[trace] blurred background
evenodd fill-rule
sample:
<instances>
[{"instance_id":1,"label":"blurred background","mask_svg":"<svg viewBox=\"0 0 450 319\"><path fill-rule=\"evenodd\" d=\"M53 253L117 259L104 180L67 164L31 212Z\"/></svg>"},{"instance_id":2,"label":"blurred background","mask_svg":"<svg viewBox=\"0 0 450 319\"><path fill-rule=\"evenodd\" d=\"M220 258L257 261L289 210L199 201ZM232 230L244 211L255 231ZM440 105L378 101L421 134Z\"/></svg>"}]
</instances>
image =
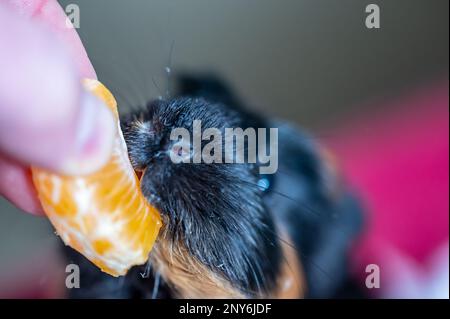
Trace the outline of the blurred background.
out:
<instances>
[{"instance_id":1,"label":"blurred background","mask_svg":"<svg viewBox=\"0 0 450 319\"><path fill-rule=\"evenodd\" d=\"M170 67L173 72L212 72L227 80L249 106L270 116L287 119L311 132L334 152L349 181L362 197L370 218L364 237L353 252L355 276L364 278L366 264L377 263L383 268L382 290L373 293L378 297L427 297L448 296L448 220L449 212L448 129L449 5L447 0L418 1L412 0L380 1L342 0L281 0L175 1L63 0L60 5L78 4L80 11L80 27L78 31L99 77L117 97L121 112L164 94L170 86L166 68ZM57 279L65 269L56 263L58 240L47 220L22 213L0 198L0 296L45 297L57 296L64 281ZM370 3L378 3L381 13L381 29L367 29L365 25L365 7Z\"/></svg>"}]
</instances>

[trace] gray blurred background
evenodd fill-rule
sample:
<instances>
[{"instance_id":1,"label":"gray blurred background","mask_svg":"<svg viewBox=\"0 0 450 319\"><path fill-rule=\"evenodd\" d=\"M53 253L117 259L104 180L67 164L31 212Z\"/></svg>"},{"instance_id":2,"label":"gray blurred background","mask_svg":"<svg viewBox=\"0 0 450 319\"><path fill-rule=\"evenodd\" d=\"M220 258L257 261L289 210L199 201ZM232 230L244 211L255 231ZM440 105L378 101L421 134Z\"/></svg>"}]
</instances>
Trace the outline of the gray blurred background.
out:
<instances>
[{"instance_id":1,"label":"gray blurred background","mask_svg":"<svg viewBox=\"0 0 450 319\"><path fill-rule=\"evenodd\" d=\"M101 0L60 0L61 5L78 4L81 16L79 33L99 77L114 92L123 113L132 105L142 105L148 99L156 98L167 90L168 80L165 68L170 65L172 71L213 72L224 78L250 106L272 116L286 118L320 135L326 133L329 127L345 122L346 118L366 111L363 106L366 102L398 95L425 84L448 77L448 19L449 5L447 0L414 1L410 0L380 1L344 0L237 0L217 1L197 0L193 1ZM57 240L47 220L22 213L0 198L0 284L17 269L16 265L25 263L25 271L33 267L29 257L54 247ZM369 30L365 26L365 6L371 3L379 4L381 11L381 28Z\"/></svg>"}]
</instances>

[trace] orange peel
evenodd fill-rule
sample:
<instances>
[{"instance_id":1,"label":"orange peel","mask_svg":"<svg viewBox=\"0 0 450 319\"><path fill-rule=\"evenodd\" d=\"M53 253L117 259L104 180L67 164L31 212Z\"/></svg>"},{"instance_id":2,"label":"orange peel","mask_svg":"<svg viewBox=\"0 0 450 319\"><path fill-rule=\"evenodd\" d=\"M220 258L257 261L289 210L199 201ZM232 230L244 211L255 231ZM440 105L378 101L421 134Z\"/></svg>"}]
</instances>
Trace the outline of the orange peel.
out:
<instances>
[{"instance_id":1,"label":"orange peel","mask_svg":"<svg viewBox=\"0 0 450 319\"><path fill-rule=\"evenodd\" d=\"M147 260L162 224L159 212L146 201L140 190L140 182L133 169L129 160L126 145L120 127L116 101L110 91L97 80L86 79L82 82L86 89L103 101L112 111L117 121L117 130L112 153L110 160L99 171L83 176L66 176L54 173L41 168L33 167L32 172L33 181L43 208L58 234L64 242L82 254L103 271L113 276L125 275L131 266L144 264Z\"/></svg>"}]
</instances>

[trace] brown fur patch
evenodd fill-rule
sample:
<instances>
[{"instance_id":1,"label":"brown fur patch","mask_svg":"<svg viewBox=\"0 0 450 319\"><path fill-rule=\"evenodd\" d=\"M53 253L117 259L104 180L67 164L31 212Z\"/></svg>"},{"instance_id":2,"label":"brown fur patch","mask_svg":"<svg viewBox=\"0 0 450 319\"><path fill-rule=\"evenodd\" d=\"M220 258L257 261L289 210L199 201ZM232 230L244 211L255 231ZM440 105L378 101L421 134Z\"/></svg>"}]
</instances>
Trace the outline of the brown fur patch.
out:
<instances>
[{"instance_id":1,"label":"brown fur patch","mask_svg":"<svg viewBox=\"0 0 450 319\"><path fill-rule=\"evenodd\" d=\"M249 296L233 286L217 272L215 272L197 260L194 256L190 255L184 245L180 242L176 243L166 239L163 232L154 247L151 256L151 262L155 270L160 274L167 284L171 287L176 298L211 298L215 299L226 298L245 298ZM283 232L281 244L283 256L280 272L274 291L266 295L260 295L259 298L300 298L304 296L305 288L300 262L296 251L286 233Z\"/></svg>"},{"instance_id":2,"label":"brown fur patch","mask_svg":"<svg viewBox=\"0 0 450 319\"><path fill-rule=\"evenodd\" d=\"M151 263L173 290L176 298L245 298L244 294L230 285L230 283L197 260L196 258L189 254L183 244L179 243L172 243L161 237L153 249Z\"/></svg>"}]
</instances>

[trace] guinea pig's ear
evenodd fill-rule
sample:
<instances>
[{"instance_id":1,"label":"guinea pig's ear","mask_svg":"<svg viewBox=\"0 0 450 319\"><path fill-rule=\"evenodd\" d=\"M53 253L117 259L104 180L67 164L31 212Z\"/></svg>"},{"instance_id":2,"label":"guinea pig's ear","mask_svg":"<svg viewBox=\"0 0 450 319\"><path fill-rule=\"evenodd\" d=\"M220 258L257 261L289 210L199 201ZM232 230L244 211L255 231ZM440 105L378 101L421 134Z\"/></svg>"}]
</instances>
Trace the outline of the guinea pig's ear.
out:
<instances>
[{"instance_id":1,"label":"guinea pig's ear","mask_svg":"<svg viewBox=\"0 0 450 319\"><path fill-rule=\"evenodd\" d=\"M348 270L350 249L357 240L362 231L364 218L363 209L356 193L347 185L337 162L329 152L317 146L318 165L321 191L324 196L324 200L327 204L325 210L317 212L322 215L328 214L328 218L321 218L316 226L321 235L317 238L309 238L317 243L308 255L309 259L305 261L307 272L307 281L309 282L308 297L315 298L332 298L340 295L348 289L352 289L351 293L358 297L360 292L353 288L353 284Z\"/></svg>"},{"instance_id":2,"label":"guinea pig's ear","mask_svg":"<svg viewBox=\"0 0 450 319\"><path fill-rule=\"evenodd\" d=\"M363 211L358 198L345 182L338 164L328 152L323 150L319 144L312 137L297 129L285 123L271 123L271 127L279 127L279 148L278 152L280 172L276 174L275 190L289 196L289 200L271 193L269 188L268 198L277 199L276 204L271 207L279 212L283 210L291 230L290 233L296 246L301 253L299 257L303 267L307 283L307 297L316 298L331 298L337 295L342 288L349 283L348 264L348 257L350 248L357 239L363 225Z\"/></svg>"},{"instance_id":3,"label":"guinea pig's ear","mask_svg":"<svg viewBox=\"0 0 450 319\"><path fill-rule=\"evenodd\" d=\"M176 75L177 89L177 95L181 96L200 97L212 103L217 103L226 105L235 108L241 108L242 105L238 98L228 84L217 76L213 74L200 74L182 73Z\"/></svg>"}]
</instances>

